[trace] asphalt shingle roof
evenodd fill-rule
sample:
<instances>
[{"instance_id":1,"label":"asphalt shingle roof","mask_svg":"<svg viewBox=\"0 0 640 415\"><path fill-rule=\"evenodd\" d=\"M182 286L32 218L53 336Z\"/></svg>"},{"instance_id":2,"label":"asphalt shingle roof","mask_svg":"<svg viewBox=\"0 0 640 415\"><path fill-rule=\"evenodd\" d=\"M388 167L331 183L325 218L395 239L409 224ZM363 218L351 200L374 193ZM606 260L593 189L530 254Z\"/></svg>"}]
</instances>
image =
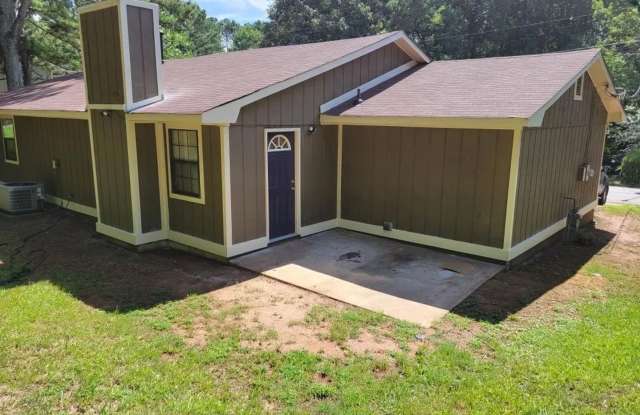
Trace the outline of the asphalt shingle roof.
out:
<instances>
[{"instance_id":1,"label":"asphalt shingle roof","mask_svg":"<svg viewBox=\"0 0 640 415\"><path fill-rule=\"evenodd\" d=\"M407 117L513 118L529 118L548 102L599 54L598 48L576 51L505 57L442 61L436 61L418 68L410 73L402 75L364 95L365 101L355 106L350 104L330 111L332 115L364 117L368 116Z\"/></svg>"},{"instance_id":2,"label":"asphalt shingle roof","mask_svg":"<svg viewBox=\"0 0 640 415\"><path fill-rule=\"evenodd\" d=\"M341 58L396 34L389 33L358 38L307 44L256 49L226 53L220 53L193 58L168 60L163 65L162 74L164 85L164 100L139 109L133 112L151 113L199 114L211 109ZM68 111L84 111L86 107L83 76L79 73L49 81L11 92L0 96L0 109Z\"/></svg>"}]
</instances>

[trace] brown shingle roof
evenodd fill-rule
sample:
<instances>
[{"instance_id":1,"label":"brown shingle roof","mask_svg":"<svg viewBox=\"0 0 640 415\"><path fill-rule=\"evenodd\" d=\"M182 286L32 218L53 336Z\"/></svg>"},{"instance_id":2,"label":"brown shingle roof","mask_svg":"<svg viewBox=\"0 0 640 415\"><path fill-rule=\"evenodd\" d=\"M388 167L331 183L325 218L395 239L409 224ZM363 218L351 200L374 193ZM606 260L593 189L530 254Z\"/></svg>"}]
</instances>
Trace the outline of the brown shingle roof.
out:
<instances>
[{"instance_id":1,"label":"brown shingle roof","mask_svg":"<svg viewBox=\"0 0 640 415\"><path fill-rule=\"evenodd\" d=\"M83 77L82 73L76 73L51 80L2 94L0 94L0 109L23 110L75 111L84 111L86 107L86 102Z\"/></svg>"},{"instance_id":2,"label":"brown shingle roof","mask_svg":"<svg viewBox=\"0 0 640 415\"><path fill-rule=\"evenodd\" d=\"M394 33L366 37L308 44L265 48L226 53L221 53L194 58L168 61L164 65L164 100L144 107L134 112L155 113L185 113L198 114L257 91L343 57L375 43Z\"/></svg>"},{"instance_id":3,"label":"brown shingle roof","mask_svg":"<svg viewBox=\"0 0 640 415\"><path fill-rule=\"evenodd\" d=\"M358 38L308 44L256 49L227 53L220 53L193 58L169 60L163 64L164 100L147 106L134 111L142 113L166 113L199 114L216 107L343 57L380 41L397 33L390 33ZM84 111L86 107L83 79L81 73L10 92L0 97L0 109L73 111Z\"/></svg>"},{"instance_id":4,"label":"brown shingle roof","mask_svg":"<svg viewBox=\"0 0 640 415\"><path fill-rule=\"evenodd\" d=\"M337 114L345 116L433 117L488 118L529 118L548 102L598 55L598 48L576 51L519 56L462 60L438 61L422 66L408 75L398 77L394 83L371 93L369 98L355 107L339 108ZM331 114L336 115L335 109Z\"/></svg>"}]
</instances>

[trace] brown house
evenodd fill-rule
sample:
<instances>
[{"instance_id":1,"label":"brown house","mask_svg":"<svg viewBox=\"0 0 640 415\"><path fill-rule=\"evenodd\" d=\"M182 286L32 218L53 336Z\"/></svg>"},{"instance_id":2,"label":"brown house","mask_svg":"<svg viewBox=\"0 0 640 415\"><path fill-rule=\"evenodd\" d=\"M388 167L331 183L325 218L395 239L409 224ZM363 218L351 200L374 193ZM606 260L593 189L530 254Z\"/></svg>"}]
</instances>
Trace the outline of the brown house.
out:
<instances>
[{"instance_id":1,"label":"brown house","mask_svg":"<svg viewBox=\"0 0 640 415\"><path fill-rule=\"evenodd\" d=\"M158 9L154 4L132 0L110 0L80 8L84 72L8 93L0 98L0 113L4 134L0 157L0 180L35 180L44 182L49 200L97 218L96 231L136 246L167 240L226 258L266 247L270 242L295 235L304 236L339 227L504 261L511 260L562 229L574 197L583 216L593 210L607 124L625 117L598 49L529 56L433 62L402 32L330 42L252 50L161 62Z\"/></svg>"}]
</instances>

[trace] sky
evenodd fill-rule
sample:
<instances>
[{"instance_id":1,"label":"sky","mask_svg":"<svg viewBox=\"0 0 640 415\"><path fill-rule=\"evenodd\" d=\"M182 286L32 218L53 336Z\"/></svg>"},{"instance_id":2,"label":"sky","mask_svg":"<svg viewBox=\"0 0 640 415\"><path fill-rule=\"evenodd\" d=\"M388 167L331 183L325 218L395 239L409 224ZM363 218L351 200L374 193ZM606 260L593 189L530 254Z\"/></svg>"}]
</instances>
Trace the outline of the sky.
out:
<instances>
[{"instance_id":1,"label":"sky","mask_svg":"<svg viewBox=\"0 0 640 415\"><path fill-rule=\"evenodd\" d=\"M266 11L271 0L193 0L206 10L207 15L219 19L227 18L235 20L241 23L252 22L256 20L265 20L267 16Z\"/></svg>"}]
</instances>

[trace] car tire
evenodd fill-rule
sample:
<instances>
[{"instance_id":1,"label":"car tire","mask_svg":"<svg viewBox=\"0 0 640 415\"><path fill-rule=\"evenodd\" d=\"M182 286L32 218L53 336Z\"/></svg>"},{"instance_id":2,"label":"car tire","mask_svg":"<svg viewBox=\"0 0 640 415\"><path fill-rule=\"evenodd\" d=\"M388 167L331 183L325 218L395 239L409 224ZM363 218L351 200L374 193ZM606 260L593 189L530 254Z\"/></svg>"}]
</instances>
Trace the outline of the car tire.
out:
<instances>
[{"instance_id":1,"label":"car tire","mask_svg":"<svg viewBox=\"0 0 640 415\"><path fill-rule=\"evenodd\" d=\"M601 206L606 204L609 190L609 188L607 185L600 196L599 194L598 200L598 204Z\"/></svg>"}]
</instances>

